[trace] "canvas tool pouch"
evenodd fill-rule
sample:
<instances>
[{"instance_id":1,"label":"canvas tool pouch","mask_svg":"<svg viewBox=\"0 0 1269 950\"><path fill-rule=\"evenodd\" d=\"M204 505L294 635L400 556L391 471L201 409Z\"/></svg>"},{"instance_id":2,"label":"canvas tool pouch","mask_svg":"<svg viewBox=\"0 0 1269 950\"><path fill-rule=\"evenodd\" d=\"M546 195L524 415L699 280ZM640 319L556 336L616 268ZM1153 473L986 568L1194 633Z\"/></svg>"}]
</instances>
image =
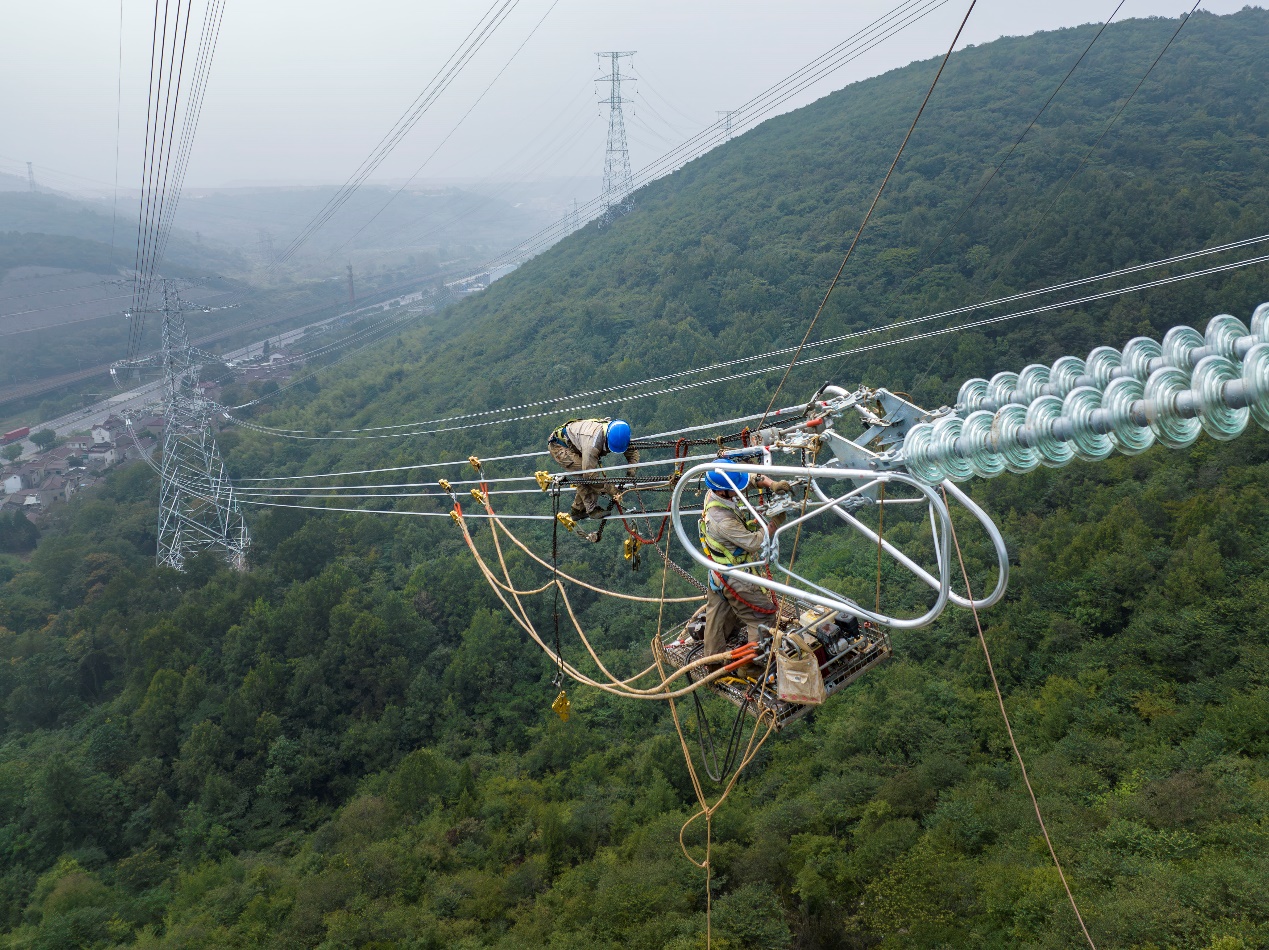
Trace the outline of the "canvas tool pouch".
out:
<instances>
[{"instance_id":1,"label":"canvas tool pouch","mask_svg":"<svg viewBox=\"0 0 1269 950\"><path fill-rule=\"evenodd\" d=\"M789 642L800 649L799 657L788 657L781 651L777 651L777 693L780 700L799 704L814 705L823 703L827 697L818 660L813 651L798 636L790 636Z\"/></svg>"}]
</instances>

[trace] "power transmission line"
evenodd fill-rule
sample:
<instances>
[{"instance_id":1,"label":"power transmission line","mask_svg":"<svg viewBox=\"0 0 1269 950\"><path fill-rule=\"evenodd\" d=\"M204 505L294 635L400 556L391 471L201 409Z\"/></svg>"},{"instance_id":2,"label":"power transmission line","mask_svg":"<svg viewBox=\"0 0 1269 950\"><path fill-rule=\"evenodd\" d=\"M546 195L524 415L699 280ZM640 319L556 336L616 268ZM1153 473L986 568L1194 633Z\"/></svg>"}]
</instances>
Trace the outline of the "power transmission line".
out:
<instances>
[{"instance_id":1,"label":"power transmission line","mask_svg":"<svg viewBox=\"0 0 1269 950\"><path fill-rule=\"evenodd\" d=\"M904 0L900 4L844 41L752 99L734 112L733 128L752 125L796 94L916 23L945 4L949 0ZM636 190L649 182L669 173L705 153L723 141L723 123L716 122L634 174L632 185ZM487 262L479 270L486 271L522 261L554 243L570 231L570 216L565 216L514 247ZM579 210L587 221L603 213L603 195L584 204Z\"/></svg>"},{"instance_id":2,"label":"power transmission line","mask_svg":"<svg viewBox=\"0 0 1269 950\"><path fill-rule=\"evenodd\" d=\"M469 61L483 46L516 6L520 0L496 0L414 101L337 192L291 242L278 258L277 266L288 262L305 242L335 214L382 163L459 74Z\"/></svg>"},{"instance_id":3,"label":"power transmission line","mask_svg":"<svg viewBox=\"0 0 1269 950\"><path fill-rule=\"evenodd\" d=\"M256 424L240 423L266 434L302 441L352 441L423 436L482 428L617 405L625 405L636 400L681 392L758 376L788 368L783 362L693 382L679 384L639 393L504 418L437 427L436 423L448 420L364 429L342 430L343 434L302 434L302 430L283 430ZM952 326L802 359L789 365L800 367L914 341L942 336L1090 303L1269 262L1269 253L1192 272L1046 304L1007 314L989 317ZM963 310L910 319L886 326L857 331L814 344L838 342L915 325ZM763 354L718 365L729 366L770 357L774 354ZM585 397L580 394L526 405L539 405ZM695 372L689 370L655 380L668 381ZM624 387L608 387L585 395L602 395ZM798 348L792 347L775 353L795 352ZM629 385L645 385L650 381L644 380ZM390 429L406 429L410 431L383 431Z\"/></svg>"},{"instance_id":4,"label":"power transmission line","mask_svg":"<svg viewBox=\"0 0 1269 950\"><path fill-rule=\"evenodd\" d=\"M332 255L337 254L366 229L409 185L423 170L441 149L459 129L514 61L518 55L532 38L558 4L559 0L552 0L551 5L485 88L433 150L407 179L370 218L337 248Z\"/></svg>"}]
</instances>

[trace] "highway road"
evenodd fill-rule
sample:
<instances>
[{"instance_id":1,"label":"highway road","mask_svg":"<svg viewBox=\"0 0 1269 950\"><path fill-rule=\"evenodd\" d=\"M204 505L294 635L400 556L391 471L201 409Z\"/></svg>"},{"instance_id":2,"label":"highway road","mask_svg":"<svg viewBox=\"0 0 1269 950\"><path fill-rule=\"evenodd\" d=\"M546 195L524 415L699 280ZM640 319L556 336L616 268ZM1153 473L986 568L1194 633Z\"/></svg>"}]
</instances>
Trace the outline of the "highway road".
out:
<instances>
[{"instance_id":1,"label":"highway road","mask_svg":"<svg viewBox=\"0 0 1269 950\"><path fill-rule=\"evenodd\" d=\"M50 428L60 437L89 430L95 424L103 421L112 414L122 417L147 415L162 412L162 380L154 380L110 396L88 406L47 421L31 424L32 432ZM310 331L337 320L337 316L266 338L273 348L278 349L289 345ZM221 355L226 360L238 360L263 353L264 339ZM30 440L21 440L24 458L39 450Z\"/></svg>"}]
</instances>

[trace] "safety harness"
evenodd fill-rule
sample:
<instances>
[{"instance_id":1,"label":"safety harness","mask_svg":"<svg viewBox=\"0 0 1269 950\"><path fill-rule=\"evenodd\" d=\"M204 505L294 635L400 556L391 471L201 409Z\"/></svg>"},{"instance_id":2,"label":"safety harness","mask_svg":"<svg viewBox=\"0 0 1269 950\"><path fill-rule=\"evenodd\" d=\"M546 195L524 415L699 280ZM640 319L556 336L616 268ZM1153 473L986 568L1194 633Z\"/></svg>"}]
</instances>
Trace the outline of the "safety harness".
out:
<instances>
[{"instance_id":1,"label":"safety harness","mask_svg":"<svg viewBox=\"0 0 1269 950\"><path fill-rule=\"evenodd\" d=\"M757 522L740 515L735 507L716 497L708 497L698 523L699 540L704 553L713 562L730 567L747 563L752 559L750 553L739 547L732 549L709 534L707 515L712 509L723 509L739 516L748 531L758 530ZM711 580L717 579L718 583L738 600L757 612L768 614L776 612L777 608L774 597L768 593L769 605L765 606L754 603L742 595L729 582L723 572L713 571L710 576Z\"/></svg>"},{"instance_id":2,"label":"safety harness","mask_svg":"<svg viewBox=\"0 0 1269 950\"><path fill-rule=\"evenodd\" d=\"M572 441L567 428L574 422L586 421L598 423L605 426L612 421L610 417L591 419L570 419L551 433L548 443L571 449L581 455L582 450Z\"/></svg>"}]
</instances>

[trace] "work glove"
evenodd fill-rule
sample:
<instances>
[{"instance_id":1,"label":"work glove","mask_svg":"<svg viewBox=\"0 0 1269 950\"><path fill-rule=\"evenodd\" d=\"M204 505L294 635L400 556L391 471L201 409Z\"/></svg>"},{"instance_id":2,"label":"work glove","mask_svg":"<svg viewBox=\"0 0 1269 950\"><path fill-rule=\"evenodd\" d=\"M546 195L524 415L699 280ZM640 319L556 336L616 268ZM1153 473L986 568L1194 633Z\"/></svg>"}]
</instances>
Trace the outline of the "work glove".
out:
<instances>
[{"instance_id":1,"label":"work glove","mask_svg":"<svg viewBox=\"0 0 1269 950\"><path fill-rule=\"evenodd\" d=\"M790 492L792 487L788 481L781 480L773 483L769 489L773 494L786 493Z\"/></svg>"},{"instance_id":2,"label":"work glove","mask_svg":"<svg viewBox=\"0 0 1269 950\"><path fill-rule=\"evenodd\" d=\"M787 520L788 512L781 512L770 519L768 523L769 529L768 534L774 534L775 530L781 526Z\"/></svg>"}]
</instances>

